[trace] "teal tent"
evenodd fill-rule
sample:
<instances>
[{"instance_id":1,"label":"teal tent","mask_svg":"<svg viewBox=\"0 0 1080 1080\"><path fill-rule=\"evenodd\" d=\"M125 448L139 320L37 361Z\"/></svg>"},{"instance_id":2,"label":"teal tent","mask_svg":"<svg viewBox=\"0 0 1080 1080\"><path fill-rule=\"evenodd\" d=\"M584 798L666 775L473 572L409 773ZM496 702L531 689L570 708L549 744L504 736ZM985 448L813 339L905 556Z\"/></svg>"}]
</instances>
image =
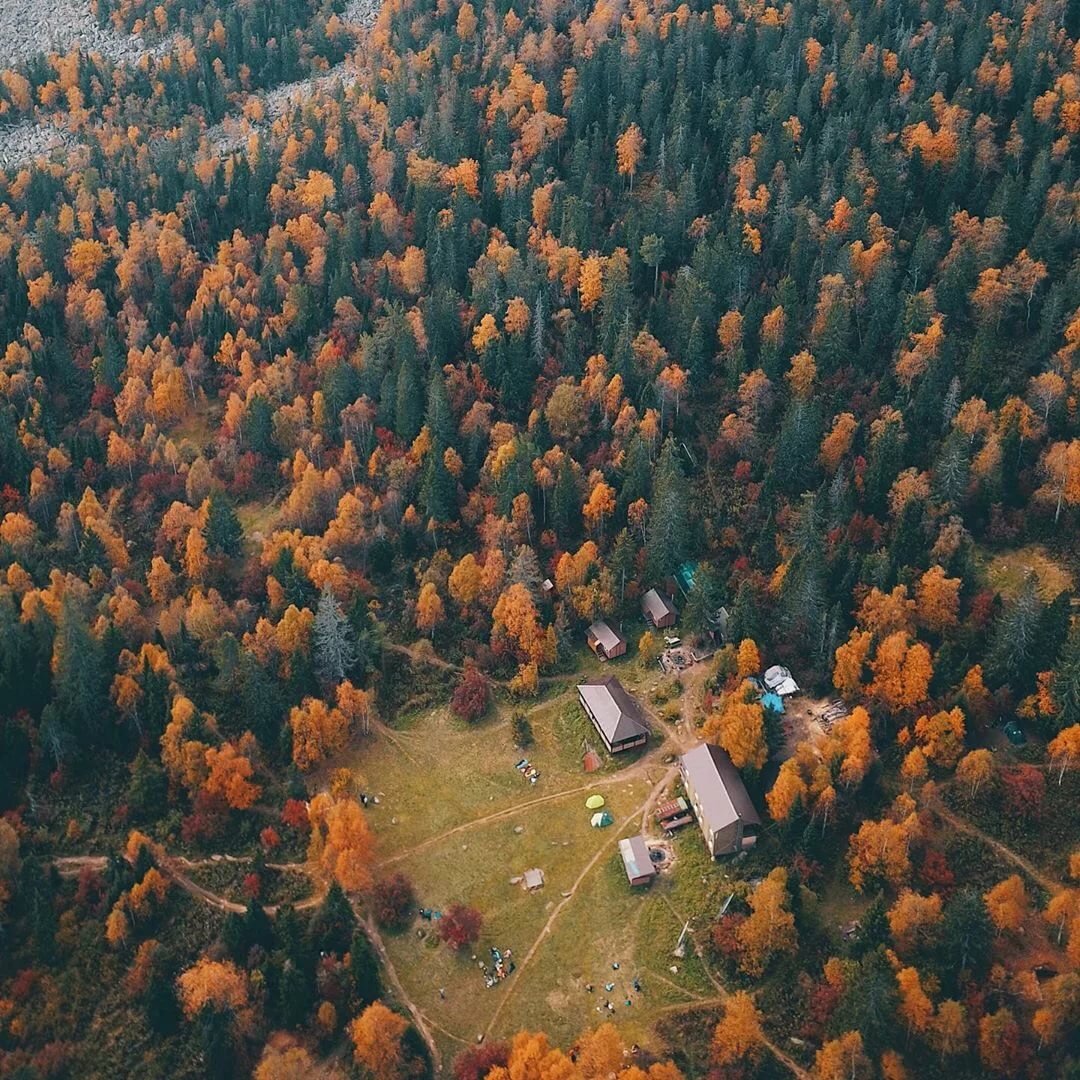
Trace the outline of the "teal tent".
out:
<instances>
[{"instance_id":1,"label":"teal tent","mask_svg":"<svg viewBox=\"0 0 1080 1080\"><path fill-rule=\"evenodd\" d=\"M606 809L592 815L591 822L592 827L597 828L601 828L609 826L614 823L613 817Z\"/></svg>"}]
</instances>

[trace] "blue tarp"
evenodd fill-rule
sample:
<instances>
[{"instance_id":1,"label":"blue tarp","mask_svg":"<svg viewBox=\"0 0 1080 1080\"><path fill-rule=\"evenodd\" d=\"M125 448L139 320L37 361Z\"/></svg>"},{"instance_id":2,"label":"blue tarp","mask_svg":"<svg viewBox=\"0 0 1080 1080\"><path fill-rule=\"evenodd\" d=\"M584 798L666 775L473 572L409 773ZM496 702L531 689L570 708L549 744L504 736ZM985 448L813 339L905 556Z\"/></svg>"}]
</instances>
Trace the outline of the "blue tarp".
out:
<instances>
[{"instance_id":1,"label":"blue tarp","mask_svg":"<svg viewBox=\"0 0 1080 1080\"><path fill-rule=\"evenodd\" d=\"M768 709L782 716L785 711L783 700L778 694L770 691L763 694L759 700L763 708Z\"/></svg>"}]
</instances>

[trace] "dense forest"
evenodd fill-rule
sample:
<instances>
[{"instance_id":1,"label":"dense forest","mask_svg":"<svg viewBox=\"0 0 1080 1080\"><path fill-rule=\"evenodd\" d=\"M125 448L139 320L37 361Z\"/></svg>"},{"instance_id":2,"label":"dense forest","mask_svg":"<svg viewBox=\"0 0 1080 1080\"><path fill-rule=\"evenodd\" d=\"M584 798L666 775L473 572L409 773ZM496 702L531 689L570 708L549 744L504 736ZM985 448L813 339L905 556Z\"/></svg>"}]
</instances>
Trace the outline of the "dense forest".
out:
<instances>
[{"instance_id":1,"label":"dense forest","mask_svg":"<svg viewBox=\"0 0 1080 1080\"><path fill-rule=\"evenodd\" d=\"M445 703L466 726L505 706L521 719L546 688L580 670L585 627L600 617L624 626L650 671L664 643L636 627L641 593L689 566L679 633L714 638L717 611L728 613L697 726L739 766L769 825L759 872L725 917L702 911L702 951L726 988L723 1006L631 1040L584 1015L573 1047L532 1031L458 1051L456 1080L606 1076L1051 1077L1080 1071L1080 613L1072 600L1080 564L1080 8L1063 0L788 4L654 0L385 0L374 28L357 33L336 0L93 0L99 22L157 43L138 66L74 51L0 73L0 123L52 122L71 136L63 151L0 177L0 1078L354 1075L393 1080L439 1072L425 1024L385 967L381 939L416 907L408 878L379 869L379 837L343 756L394 736L400 716ZM764 661L788 666L805 691L847 703L845 720L782 756L780 720L745 688ZM246 861L235 910L199 902L193 868L220 852ZM827 881L864 902L856 930L838 941L806 909ZM1027 856L997 871L957 837L967 826ZM445 949L474 945L480 913L464 904L438 927ZM261 93L301 79L311 91L271 119ZM994 751L1003 720L1023 726L1026 746ZM229 116L244 136L224 141L214 127Z\"/></svg>"}]
</instances>

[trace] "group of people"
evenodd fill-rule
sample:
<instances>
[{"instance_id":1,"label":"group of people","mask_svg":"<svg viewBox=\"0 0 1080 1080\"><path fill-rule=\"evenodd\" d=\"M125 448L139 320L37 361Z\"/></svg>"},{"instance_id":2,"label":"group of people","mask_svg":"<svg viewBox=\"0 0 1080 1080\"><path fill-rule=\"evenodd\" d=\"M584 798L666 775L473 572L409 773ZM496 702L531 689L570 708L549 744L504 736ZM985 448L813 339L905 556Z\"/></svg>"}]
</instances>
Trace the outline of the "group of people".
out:
<instances>
[{"instance_id":1,"label":"group of people","mask_svg":"<svg viewBox=\"0 0 1080 1080\"><path fill-rule=\"evenodd\" d=\"M493 945L490 949L492 964L491 968L482 960L478 960L478 965L484 977L486 988L490 989L513 973L516 967L512 957L512 950L508 948L503 953Z\"/></svg>"},{"instance_id":2,"label":"group of people","mask_svg":"<svg viewBox=\"0 0 1080 1080\"><path fill-rule=\"evenodd\" d=\"M631 1007L633 1003L632 993L640 994L644 991L639 979L635 976L630 983L630 989L626 990L623 1001L624 1007ZM610 998L606 998L596 1006L596 1011L602 1013L614 1013L616 1009L615 1002ZM613 979L603 984L603 990L610 995L616 990L616 983ZM595 993L596 988L592 982L584 984L585 991L590 994ZM612 963L612 970L616 972L620 971L620 965L617 961Z\"/></svg>"},{"instance_id":3,"label":"group of people","mask_svg":"<svg viewBox=\"0 0 1080 1080\"><path fill-rule=\"evenodd\" d=\"M535 784L541 776L536 767L530 763L528 759L523 758L516 763L515 767L531 784Z\"/></svg>"}]
</instances>

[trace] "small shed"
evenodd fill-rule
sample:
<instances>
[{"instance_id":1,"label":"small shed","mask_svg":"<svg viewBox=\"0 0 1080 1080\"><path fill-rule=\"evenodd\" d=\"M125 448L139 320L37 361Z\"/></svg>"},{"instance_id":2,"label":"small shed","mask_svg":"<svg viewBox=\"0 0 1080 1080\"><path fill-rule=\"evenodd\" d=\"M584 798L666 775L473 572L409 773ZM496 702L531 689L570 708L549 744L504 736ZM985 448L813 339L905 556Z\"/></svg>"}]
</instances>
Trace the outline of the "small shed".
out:
<instances>
[{"instance_id":1,"label":"small shed","mask_svg":"<svg viewBox=\"0 0 1080 1080\"><path fill-rule=\"evenodd\" d=\"M641 604L642 612L647 622L656 629L669 628L675 624L678 614L677 610L671 602L657 590L653 588L648 590L641 598Z\"/></svg>"},{"instance_id":2,"label":"small shed","mask_svg":"<svg viewBox=\"0 0 1080 1080\"><path fill-rule=\"evenodd\" d=\"M639 835L619 840L619 849L625 871L629 884L634 887L649 884L656 874L656 870L651 860L648 848L642 835Z\"/></svg>"},{"instance_id":3,"label":"small shed","mask_svg":"<svg viewBox=\"0 0 1080 1080\"><path fill-rule=\"evenodd\" d=\"M597 621L588 628L587 635L587 644L602 662L625 654L627 650L627 641L615 631L605 621Z\"/></svg>"},{"instance_id":4,"label":"small shed","mask_svg":"<svg viewBox=\"0 0 1080 1080\"><path fill-rule=\"evenodd\" d=\"M545 882L543 871L537 867L524 872L522 884L525 890L530 892L535 891L543 887Z\"/></svg>"}]
</instances>

